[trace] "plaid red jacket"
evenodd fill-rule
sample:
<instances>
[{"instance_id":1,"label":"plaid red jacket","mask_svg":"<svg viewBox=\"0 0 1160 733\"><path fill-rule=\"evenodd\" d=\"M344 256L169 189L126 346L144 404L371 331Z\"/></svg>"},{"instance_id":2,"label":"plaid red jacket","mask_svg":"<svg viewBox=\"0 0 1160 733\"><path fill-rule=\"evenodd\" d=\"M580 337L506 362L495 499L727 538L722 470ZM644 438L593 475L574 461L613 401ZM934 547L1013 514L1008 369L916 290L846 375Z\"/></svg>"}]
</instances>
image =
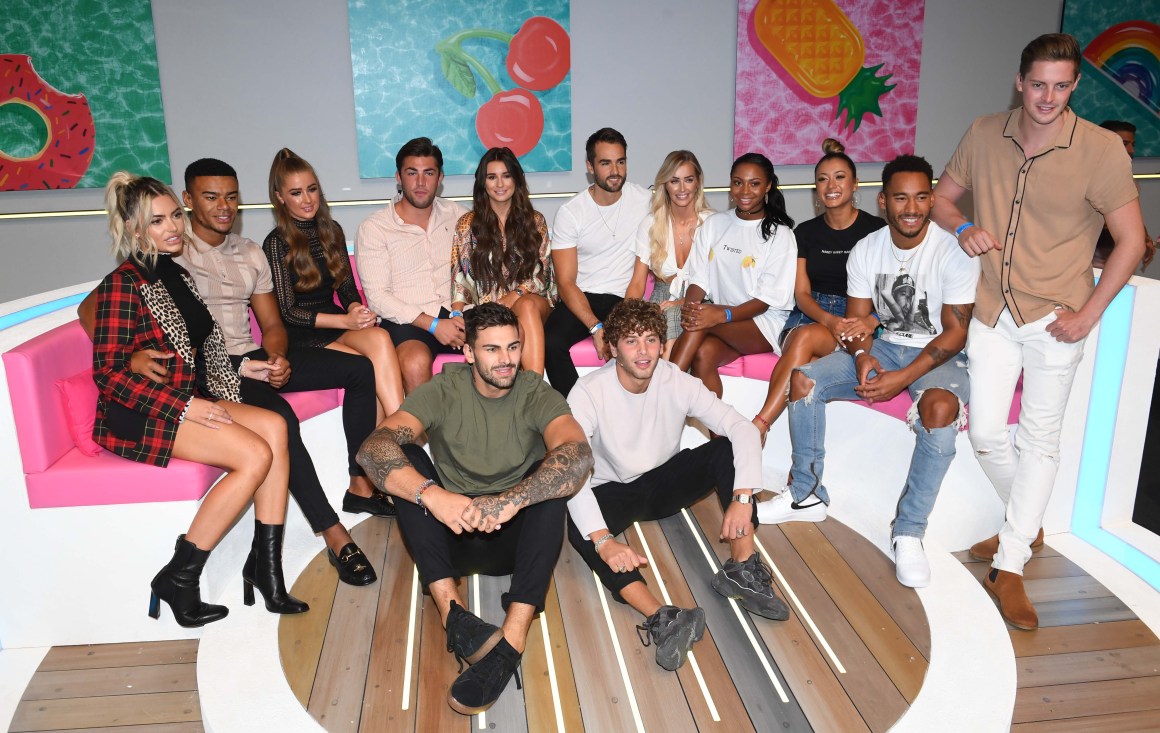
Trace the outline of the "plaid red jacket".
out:
<instances>
[{"instance_id":1,"label":"plaid red jacket","mask_svg":"<svg viewBox=\"0 0 1160 733\"><path fill-rule=\"evenodd\" d=\"M193 349L182 317L164 285L130 259L104 278L98 287L94 334L93 374L99 393L93 437L98 444L119 455L140 462L163 466L169 461L181 414L194 394L196 379ZM240 379L230 363L220 327L215 322L213 330L203 346L203 355L208 373L205 382L217 397L240 402ZM134 351L152 349L175 353L170 367L171 383L162 385L131 371L130 360ZM105 416L112 401L146 416L146 427L140 441L120 439L109 430ZM184 278L194 295L200 299L194 281L185 273Z\"/></svg>"}]
</instances>

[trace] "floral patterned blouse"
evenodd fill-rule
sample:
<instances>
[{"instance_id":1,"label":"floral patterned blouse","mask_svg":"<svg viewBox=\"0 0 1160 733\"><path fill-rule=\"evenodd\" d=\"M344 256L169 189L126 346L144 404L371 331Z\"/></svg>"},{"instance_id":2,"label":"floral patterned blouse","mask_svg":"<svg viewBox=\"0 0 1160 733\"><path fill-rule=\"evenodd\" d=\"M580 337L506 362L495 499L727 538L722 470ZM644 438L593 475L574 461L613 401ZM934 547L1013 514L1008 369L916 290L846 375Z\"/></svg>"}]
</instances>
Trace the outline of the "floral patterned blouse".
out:
<instances>
[{"instance_id":1,"label":"floral patterned blouse","mask_svg":"<svg viewBox=\"0 0 1160 733\"><path fill-rule=\"evenodd\" d=\"M475 305L496 301L517 288L522 288L525 293L542 295L553 305L557 297L550 252L550 242L545 218L537 210L534 214L535 227L541 239L539 262L532 277L509 288L501 288L481 293L471 272L471 256L477 241L471 230L474 212L468 212L458 220L453 237L451 258L452 280L451 301ZM503 268L504 278L509 277L506 262Z\"/></svg>"}]
</instances>

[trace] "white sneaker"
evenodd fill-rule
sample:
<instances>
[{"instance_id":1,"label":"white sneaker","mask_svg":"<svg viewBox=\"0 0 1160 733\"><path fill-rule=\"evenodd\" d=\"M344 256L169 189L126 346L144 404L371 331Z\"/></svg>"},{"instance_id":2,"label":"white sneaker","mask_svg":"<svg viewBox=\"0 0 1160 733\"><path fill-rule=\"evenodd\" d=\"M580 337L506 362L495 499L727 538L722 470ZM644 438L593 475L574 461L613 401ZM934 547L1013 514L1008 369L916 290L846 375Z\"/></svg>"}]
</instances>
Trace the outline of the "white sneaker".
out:
<instances>
[{"instance_id":1,"label":"white sneaker","mask_svg":"<svg viewBox=\"0 0 1160 733\"><path fill-rule=\"evenodd\" d=\"M930 567L920 539L912 536L897 536L893 541L897 579L902 585L914 588L921 588L929 585L931 578Z\"/></svg>"},{"instance_id":2,"label":"white sneaker","mask_svg":"<svg viewBox=\"0 0 1160 733\"><path fill-rule=\"evenodd\" d=\"M793 499L791 492L787 490L776 495L773 499L756 503L759 522L763 524L775 524L793 521L818 522L823 521L827 515L827 505L815 496L808 497L805 505L798 505Z\"/></svg>"}]
</instances>

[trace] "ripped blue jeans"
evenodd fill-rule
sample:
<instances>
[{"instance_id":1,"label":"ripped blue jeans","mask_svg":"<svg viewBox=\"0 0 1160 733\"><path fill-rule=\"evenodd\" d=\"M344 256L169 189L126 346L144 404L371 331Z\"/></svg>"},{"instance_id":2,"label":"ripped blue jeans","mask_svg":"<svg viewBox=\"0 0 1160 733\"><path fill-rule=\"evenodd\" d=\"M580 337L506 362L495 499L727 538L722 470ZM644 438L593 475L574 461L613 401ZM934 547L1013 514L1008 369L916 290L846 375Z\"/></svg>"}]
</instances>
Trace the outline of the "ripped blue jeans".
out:
<instances>
[{"instance_id":1,"label":"ripped blue jeans","mask_svg":"<svg viewBox=\"0 0 1160 733\"><path fill-rule=\"evenodd\" d=\"M907 478L897 505L891 537L908 536L922 538L944 477L956 452L956 437L965 420L964 405L969 401L969 382L966 355L960 352L943 364L922 376L907 388L914 403L907 414L907 422L916 435L916 441ZM858 384L854 360L846 351L839 351L797 369L816 384L806 397L788 403L789 431L792 447L791 490L795 503L812 504L811 494L829 505L830 498L822 480L825 455L826 403L837 400L860 400L854 388ZM959 402L959 413L949 426L930 429L923 427L918 410L918 402L923 392L930 389L943 389L955 395ZM892 371L910 365L923 349L899 345L876 339L870 351L885 370Z\"/></svg>"}]
</instances>

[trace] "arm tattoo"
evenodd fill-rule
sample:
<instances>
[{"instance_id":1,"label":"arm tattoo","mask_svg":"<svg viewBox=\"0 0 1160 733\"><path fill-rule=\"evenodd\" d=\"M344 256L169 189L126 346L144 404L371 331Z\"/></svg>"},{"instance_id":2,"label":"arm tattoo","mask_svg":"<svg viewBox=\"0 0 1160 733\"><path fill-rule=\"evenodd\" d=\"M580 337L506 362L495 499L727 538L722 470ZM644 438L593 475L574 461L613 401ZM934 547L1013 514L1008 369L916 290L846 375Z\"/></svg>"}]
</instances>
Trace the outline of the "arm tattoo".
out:
<instances>
[{"instance_id":1,"label":"arm tattoo","mask_svg":"<svg viewBox=\"0 0 1160 733\"><path fill-rule=\"evenodd\" d=\"M533 504L553 499L571 496L579 489L593 465L591 448L586 441L564 443L548 452L537 470L514 487L498 494L477 497L474 501L484 517L498 517L506 505L514 506L517 511Z\"/></svg>"},{"instance_id":2,"label":"arm tattoo","mask_svg":"<svg viewBox=\"0 0 1160 733\"><path fill-rule=\"evenodd\" d=\"M356 459L365 471L368 479L380 490L386 491L386 482L389 475L397 469L411 466L400 447L403 443L414 443L414 433L409 427L401 426L395 429L381 428L372 433L357 452Z\"/></svg>"},{"instance_id":3,"label":"arm tattoo","mask_svg":"<svg viewBox=\"0 0 1160 733\"><path fill-rule=\"evenodd\" d=\"M974 304L965 304L963 305L951 305L951 311L960 326L965 330L969 327L969 323L973 314Z\"/></svg>"},{"instance_id":4,"label":"arm tattoo","mask_svg":"<svg viewBox=\"0 0 1160 733\"><path fill-rule=\"evenodd\" d=\"M954 356L958 352L940 348L931 343L922 352L930 356L934 362L936 367L944 363Z\"/></svg>"}]
</instances>

